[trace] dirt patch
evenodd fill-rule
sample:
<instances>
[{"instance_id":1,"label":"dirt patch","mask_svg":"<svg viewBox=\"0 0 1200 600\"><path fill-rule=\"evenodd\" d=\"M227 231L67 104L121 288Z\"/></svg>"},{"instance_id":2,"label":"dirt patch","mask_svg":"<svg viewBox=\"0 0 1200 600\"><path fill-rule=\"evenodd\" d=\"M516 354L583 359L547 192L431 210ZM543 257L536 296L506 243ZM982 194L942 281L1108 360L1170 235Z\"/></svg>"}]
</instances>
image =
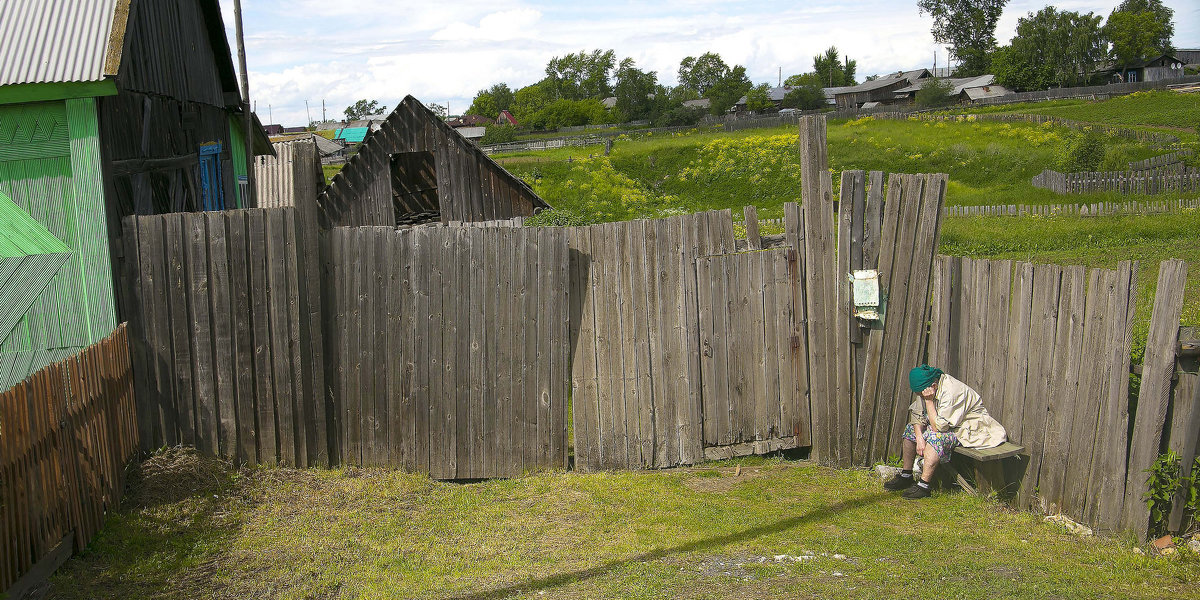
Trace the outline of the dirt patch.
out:
<instances>
[{"instance_id":1,"label":"dirt patch","mask_svg":"<svg viewBox=\"0 0 1200 600\"><path fill-rule=\"evenodd\" d=\"M683 474L683 484L690 489L700 492L726 492L738 485L763 476L765 471L764 467L738 467L734 466L706 469L690 468L678 470Z\"/></svg>"}]
</instances>

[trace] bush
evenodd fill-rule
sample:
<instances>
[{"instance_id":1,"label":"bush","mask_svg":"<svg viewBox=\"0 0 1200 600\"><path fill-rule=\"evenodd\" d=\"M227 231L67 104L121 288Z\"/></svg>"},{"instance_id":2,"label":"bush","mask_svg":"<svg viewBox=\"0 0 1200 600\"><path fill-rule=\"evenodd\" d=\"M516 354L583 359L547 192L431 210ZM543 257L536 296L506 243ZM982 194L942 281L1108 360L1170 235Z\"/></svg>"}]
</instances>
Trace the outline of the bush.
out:
<instances>
[{"instance_id":1,"label":"bush","mask_svg":"<svg viewBox=\"0 0 1200 600\"><path fill-rule=\"evenodd\" d=\"M1062 170L1066 172L1097 171L1104 160L1106 152L1104 140L1101 136L1092 131L1082 135L1075 136L1068 144L1060 161Z\"/></svg>"},{"instance_id":2,"label":"bush","mask_svg":"<svg viewBox=\"0 0 1200 600\"><path fill-rule=\"evenodd\" d=\"M517 136L515 127L511 125L494 125L486 127L485 135L480 140L480 145L486 145L503 143L515 141Z\"/></svg>"},{"instance_id":3,"label":"bush","mask_svg":"<svg viewBox=\"0 0 1200 600\"><path fill-rule=\"evenodd\" d=\"M955 99L951 94L953 87L950 82L943 79L931 79L926 82L917 93L915 101L917 106L924 108L930 108L946 106L954 103Z\"/></svg>"},{"instance_id":4,"label":"bush","mask_svg":"<svg viewBox=\"0 0 1200 600\"><path fill-rule=\"evenodd\" d=\"M664 112L654 119L653 125L659 127L694 125L699 122L707 112L703 109L690 108L680 106Z\"/></svg>"},{"instance_id":5,"label":"bush","mask_svg":"<svg viewBox=\"0 0 1200 600\"><path fill-rule=\"evenodd\" d=\"M785 95L781 104L782 108L794 108L802 110L814 110L819 109L825 106L826 100L824 93L820 87L815 85L803 85L794 88Z\"/></svg>"},{"instance_id":6,"label":"bush","mask_svg":"<svg viewBox=\"0 0 1200 600\"><path fill-rule=\"evenodd\" d=\"M542 227L552 227L583 226L592 224L593 222L582 214L566 209L555 209L553 208L542 211L531 217L526 218L525 223L526 226Z\"/></svg>"}]
</instances>

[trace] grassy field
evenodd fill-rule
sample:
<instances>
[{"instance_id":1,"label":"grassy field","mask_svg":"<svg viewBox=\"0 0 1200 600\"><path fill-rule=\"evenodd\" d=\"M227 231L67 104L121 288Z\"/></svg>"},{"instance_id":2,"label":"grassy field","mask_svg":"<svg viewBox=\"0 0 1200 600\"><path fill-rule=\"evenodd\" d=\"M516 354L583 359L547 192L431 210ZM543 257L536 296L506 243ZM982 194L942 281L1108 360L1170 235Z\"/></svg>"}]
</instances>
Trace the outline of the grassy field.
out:
<instances>
[{"instance_id":1,"label":"grassy field","mask_svg":"<svg viewBox=\"0 0 1200 600\"><path fill-rule=\"evenodd\" d=\"M607 158L596 147L506 154L499 157L506 168L529 182L552 206L591 222L660 217L709 209L733 208L735 212L752 203L764 218L780 218L784 202L799 200L799 159L794 128L785 127L729 133L681 133L618 141ZM1127 200L1119 194L1059 195L1032 187L1030 179L1045 168L1062 168L1070 141L1081 134L1053 125L1011 124L983 122L939 123L866 119L830 122L828 130L830 166L835 173L849 169L882 170L889 172L943 172L951 175L947 200L950 205L1077 203ZM1107 139L1106 161L1115 165L1150 157L1163 152L1115 137Z\"/></svg>"},{"instance_id":2,"label":"grassy field","mask_svg":"<svg viewBox=\"0 0 1200 600\"><path fill-rule=\"evenodd\" d=\"M657 472L537 474L515 479L463 484L435 482L423 476L372 470L235 470L182 450L156 455L140 468L125 508L109 518L105 528L82 555L71 560L52 580L51 598L649 598L878 598L908 596L962 598L1143 598L1194 597L1200 590L1200 557L1185 550L1169 558L1136 554L1129 540L1077 537L1029 513L1015 512L968 494L942 492L916 503L882 491L878 479L865 470L830 470L802 461L747 459L739 472L729 465Z\"/></svg>"},{"instance_id":3,"label":"grassy field","mask_svg":"<svg viewBox=\"0 0 1200 600\"><path fill-rule=\"evenodd\" d=\"M1169 129L1186 140L1194 140L1200 123L1200 95L1193 93L1182 93L1170 91L1144 91L1103 101L1071 100L1001 105L971 110L971 112L990 112L1040 114L1056 116L1086 122L1127 126L1143 126Z\"/></svg>"}]
</instances>

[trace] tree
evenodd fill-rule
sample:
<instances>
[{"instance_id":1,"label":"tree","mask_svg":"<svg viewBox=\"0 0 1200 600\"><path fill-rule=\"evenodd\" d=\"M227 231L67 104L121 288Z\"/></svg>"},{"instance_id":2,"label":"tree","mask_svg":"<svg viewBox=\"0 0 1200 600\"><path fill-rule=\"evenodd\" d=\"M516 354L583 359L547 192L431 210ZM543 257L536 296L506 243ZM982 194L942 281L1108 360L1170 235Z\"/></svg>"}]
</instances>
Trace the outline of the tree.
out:
<instances>
[{"instance_id":1,"label":"tree","mask_svg":"<svg viewBox=\"0 0 1200 600\"><path fill-rule=\"evenodd\" d=\"M811 73L797 74L792 75L785 79L784 85L790 87L794 87L814 85L818 87L824 87L822 82L816 73L810 72Z\"/></svg>"},{"instance_id":2,"label":"tree","mask_svg":"<svg viewBox=\"0 0 1200 600\"><path fill-rule=\"evenodd\" d=\"M726 76L708 89L704 96L710 100L710 112L715 115L722 115L730 108L744 95L748 92L753 85L745 73L745 67L739 65L732 68Z\"/></svg>"},{"instance_id":3,"label":"tree","mask_svg":"<svg viewBox=\"0 0 1200 600\"><path fill-rule=\"evenodd\" d=\"M514 93L514 98L510 110L520 123L524 124L536 113L541 110L551 102L552 96L549 91L550 85L544 79L543 81L521 88Z\"/></svg>"},{"instance_id":4,"label":"tree","mask_svg":"<svg viewBox=\"0 0 1200 600\"><path fill-rule=\"evenodd\" d=\"M953 103L956 99L951 95L953 88L950 82L944 79L935 78L931 78L926 80L922 86L917 92L915 102L918 107L925 108L929 108L947 106Z\"/></svg>"},{"instance_id":5,"label":"tree","mask_svg":"<svg viewBox=\"0 0 1200 600\"><path fill-rule=\"evenodd\" d=\"M443 119L448 118L448 108L447 106L435 103L432 103L427 106L435 115Z\"/></svg>"},{"instance_id":6,"label":"tree","mask_svg":"<svg viewBox=\"0 0 1200 600\"><path fill-rule=\"evenodd\" d=\"M510 109L514 99L514 92L504 83L493 84L487 91L493 98L498 109L497 114L501 111Z\"/></svg>"},{"instance_id":7,"label":"tree","mask_svg":"<svg viewBox=\"0 0 1200 600\"><path fill-rule=\"evenodd\" d=\"M707 52L698 57L686 57L681 61L678 71L679 84L693 89L703 97L708 97L707 92L730 76L732 70L717 53Z\"/></svg>"},{"instance_id":8,"label":"tree","mask_svg":"<svg viewBox=\"0 0 1200 600\"><path fill-rule=\"evenodd\" d=\"M1174 50L1170 41L1174 34L1173 9L1162 5L1161 0L1125 0L1111 12L1104 27L1104 33L1112 45L1111 56L1117 66L1123 67L1160 54L1171 54Z\"/></svg>"},{"instance_id":9,"label":"tree","mask_svg":"<svg viewBox=\"0 0 1200 600\"><path fill-rule=\"evenodd\" d=\"M843 63L839 59L839 53L835 46L831 46L823 54L813 57L814 74L823 87L835 87L856 85L855 76L857 62L846 57Z\"/></svg>"},{"instance_id":10,"label":"tree","mask_svg":"<svg viewBox=\"0 0 1200 600\"><path fill-rule=\"evenodd\" d=\"M658 96L659 87L657 81L657 76L655 72L645 72L637 69L634 60L630 58L624 58L616 71L614 91L616 98L616 108L626 120L634 120L652 117L654 105L653 97Z\"/></svg>"},{"instance_id":11,"label":"tree","mask_svg":"<svg viewBox=\"0 0 1200 600\"><path fill-rule=\"evenodd\" d=\"M562 57L553 57L546 66L545 72L555 99L563 98L575 100L589 98L602 99L611 96L610 75L615 65L615 54L613 50L604 51L597 49L589 53L582 51L576 54L568 54Z\"/></svg>"},{"instance_id":12,"label":"tree","mask_svg":"<svg viewBox=\"0 0 1200 600\"><path fill-rule=\"evenodd\" d=\"M494 96L486 90L480 90L475 97L465 114L472 114L484 116L495 119L499 114L499 109Z\"/></svg>"},{"instance_id":13,"label":"tree","mask_svg":"<svg viewBox=\"0 0 1200 600\"><path fill-rule=\"evenodd\" d=\"M1001 85L1020 90L1046 89L1053 86L1066 87L1086 84L1097 63L1105 57L1106 46L1100 25L1101 17L1092 13L1083 14L1072 11L1059 11L1051 5L1035 13L1031 13L1019 19L1015 35L1009 46L997 50L992 57L992 71Z\"/></svg>"},{"instance_id":14,"label":"tree","mask_svg":"<svg viewBox=\"0 0 1200 600\"><path fill-rule=\"evenodd\" d=\"M995 31L998 20L1008 0L918 0L917 5L921 14L927 14L933 17L934 23L931 31L936 42L951 45L951 55L960 62L955 75L964 76L982 75L988 71L990 54L996 46Z\"/></svg>"},{"instance_id":15,"label":"tree","mask_svg":"<svg viewBox=\"0 0 1200 600\"><path fill-rule=\"evenodd\" d=\"M806 84L793 87L784 97L781 106L784 108L794 108L802 110L816 110L826 106L826 99L823 90L819 84L811 83Z\"/></svg>"},{"instance_id":16,"label":"tree","mask_svg":"<svg viewBox=\"0 0 1200 600\"><path fill-rule=\"evenodd\" d=\"M379 104L377 100L372 100L360 99L344 110L344 116L347 121L357 120L369 115L379 114L387 110L386 106Z\"/></svg>"},{"instance_id":17,"label":"tree","mask_svg":"<svg viewBox=\"0 0 1200 600\"><path fill-rule=\"evenodd\" d=\"M770 109L774 107L774 103L770 100L770 87L768 83L764 83L753 87L745 93L747 110L756 112Z\"/></svg>"}]
</instances>

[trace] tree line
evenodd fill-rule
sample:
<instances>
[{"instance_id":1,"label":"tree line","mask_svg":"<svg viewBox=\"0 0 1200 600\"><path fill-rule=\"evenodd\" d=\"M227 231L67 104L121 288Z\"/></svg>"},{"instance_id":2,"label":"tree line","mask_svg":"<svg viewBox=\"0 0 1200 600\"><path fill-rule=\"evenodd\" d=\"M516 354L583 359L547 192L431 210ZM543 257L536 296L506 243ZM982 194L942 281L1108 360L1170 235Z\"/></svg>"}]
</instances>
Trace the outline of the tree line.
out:
<instances>
[{"instance_id":1,"label":"tree line","mask_svg":"<svg viewBox=\"0 0 1200 600\"><path fill-rule=\"evenodd\" d=\"M640 69L632 57L618 60L614 51L597 49L553 57L547 64L544 78L535 83L513 90L507 83L498 83L477 93L466 113L495 118L506 109L525 127L533 129L550 129L567 126L647 120L657 126L694 124L706 113L723 115L744 96L750 111L775 107L769 96L770 84L753 85L742 65L729 65L718 53L710 52L682 58L677 70L678 85L668 86L661 83L657 72ZM856 62L848 57L843 59L834 46L813 58L813 71L790 76L785 84L795 88L785 97L783 107L818 108L824 105L823 87L854 85ZM701 99L709 100L708 109L686 107L685 102ZM614 97L616 102L609 109L602 101Z\"/></svg>"},{"instance_id":2,"label":"tree line","mask_svg":"<svg viewBox=\"0 0 1200 600\"><path fill-rule=\"evenodd\" d=\"M1120 70L1143 60L1174 52L1171 42L1174 33L1173 10L1158 0L1124 0L1105 19L1097 14L1058 9L1051 5L1018 19L1017 32L1008 45L998 46L995 36L996 25L1008 0L918 0L919 11L933 18L932 32L936 42L950 45L952 57L958 64L954 74L963 77L993 73L998 83L1018 91L1024 91L1102 83L1104 67Z\"/></svg>"}]
</instances>

